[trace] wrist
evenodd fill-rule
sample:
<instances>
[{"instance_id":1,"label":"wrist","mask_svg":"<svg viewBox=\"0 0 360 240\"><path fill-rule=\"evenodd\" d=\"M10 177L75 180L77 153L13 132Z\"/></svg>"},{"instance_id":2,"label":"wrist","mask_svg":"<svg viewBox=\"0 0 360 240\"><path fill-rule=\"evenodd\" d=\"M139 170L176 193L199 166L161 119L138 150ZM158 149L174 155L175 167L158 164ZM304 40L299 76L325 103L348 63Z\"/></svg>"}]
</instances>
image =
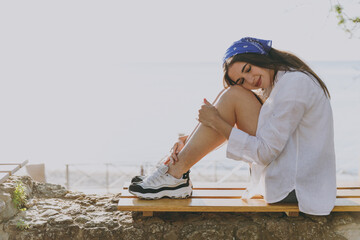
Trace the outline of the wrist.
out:
<instances>
[{"instance_id":1,"label":"wrist","mask_svg":"<svg viewBox=\"0 0 360 240\"><path fill-rule=\"evenodd\" d=\"M219 116L217 116L217 117L213 119L211 127L215 130L219 132L221 132L221 128L223 128L224 120Z\"/></svg>"},{"instance_id":2,"label":"wrist","mask_svg":"<svg viewBox=\"0 0 360 240\"><path fill-rule=\"evenodd\" d=\"M220 117L219 115L215 117L213 121L212 127L216 130L219 129L222 124L223 120L224 121L221 117L221 115Z\"/></svg>"},{"instance_id":3,"label":"wrist","mask_svg":"<svg viewBox=\"0 0 360 240\"><path fill-rule=\"evenodd\" d=\"M227 138L228 140L233 127L223 119L219 116L214 120L213 129L214 129L222 135Z\"/></svg>"}]
</instances>

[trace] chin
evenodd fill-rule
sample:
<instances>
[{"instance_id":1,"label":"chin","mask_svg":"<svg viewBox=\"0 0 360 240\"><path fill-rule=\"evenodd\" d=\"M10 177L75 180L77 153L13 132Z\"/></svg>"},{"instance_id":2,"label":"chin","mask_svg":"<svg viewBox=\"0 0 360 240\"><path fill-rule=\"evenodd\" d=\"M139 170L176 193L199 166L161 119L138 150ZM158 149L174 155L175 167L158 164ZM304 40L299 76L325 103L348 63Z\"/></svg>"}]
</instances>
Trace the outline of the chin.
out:
<instances>
[{"instance_id":1,"label":"chin","mask_svg":"<svg viewBox=\"0 0 360 240\"><path fill-rule=\"evenodd\" d=\"M262 85L261 88L265 89L270 87L270 84L268 83L264 84L263 83L263 87Z\"/></svg>"},{"instance_id":2,"label":"chin","mask_svg":"<svg viewBox=\"0 0 360 240\"><path fill-rule=\"evenodd\" d=\"M262 88L260 87L253 87L250 89L248 90L253 90L251 91L256 90L254 91L259 90Z\"/></svg>"}]
</instances>

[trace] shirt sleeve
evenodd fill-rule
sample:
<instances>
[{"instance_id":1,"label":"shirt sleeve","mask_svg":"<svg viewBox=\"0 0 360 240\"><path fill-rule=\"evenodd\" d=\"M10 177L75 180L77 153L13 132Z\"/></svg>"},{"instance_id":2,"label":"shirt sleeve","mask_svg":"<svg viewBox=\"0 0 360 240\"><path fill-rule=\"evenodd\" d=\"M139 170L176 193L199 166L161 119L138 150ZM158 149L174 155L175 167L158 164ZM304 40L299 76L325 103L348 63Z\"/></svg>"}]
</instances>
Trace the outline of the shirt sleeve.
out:
<instances>
[{"instance_id":1,"label":"shirt sleeve","mask_svg":"<svg viewBox=\"0 0 360 240\"><path fill-rule=\"evenodd\" d=\"M252 136L241 130L233 127L229 138L227 150L227 157L236 160L240 160L251 163L255 162L255 163L266 166L275 159L277 158L284 148L288 140L298 126L306 111L309 99L310 89L308 81L310 79L303 79L309 76L301 73L300 77L285 77L285 76L276 83L278 90L276 94L273 98L269 97L268 102L266 107L271 107L273 110L269 118L265 119L265 123L257 131L256 136Z\"/></svg>"}]
</instances>

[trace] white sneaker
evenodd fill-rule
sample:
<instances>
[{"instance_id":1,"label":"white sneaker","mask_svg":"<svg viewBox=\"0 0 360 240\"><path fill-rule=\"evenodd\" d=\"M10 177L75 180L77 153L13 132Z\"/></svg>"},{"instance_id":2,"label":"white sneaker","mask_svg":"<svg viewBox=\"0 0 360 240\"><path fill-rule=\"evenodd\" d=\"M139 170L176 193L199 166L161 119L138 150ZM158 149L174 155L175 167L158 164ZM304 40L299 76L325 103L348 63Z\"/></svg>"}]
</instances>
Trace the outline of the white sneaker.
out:
<instances>
[{"instance_id":1,"label":"white sneaker","mask_svg":"<svg viewBox=\"0 0 360 240\"><path fill-rule=\"evenodd\" d=\"M140 182L144 180L147 176L145 175L136 175L138 176L134 176L131 180L131 183L138 182ZM166 160L168 156L166 156L158 162L154 168L153 167L151 172L155 171L158 168L163 165L164 165L164 163Z\"/></svg>"},{"instance_id":2,"label":"white sneaker","mask_svg":"<svg viewBox=\"0 0 360 240\"><path fill-rule=\"evenodd\" d=\"M148 176L144 178L141 182L133 182L129 187L129 192L134 195L140 198L149 199L157 199L165 197L174 198L187 198L191 196L192 192L192 185L189 176L189 170L187 173L183 174L182 178L178 179L167 173L168 169L168 165L162 164L164 165L159 166L157 170Z\"/></svg>"}]
</instances>

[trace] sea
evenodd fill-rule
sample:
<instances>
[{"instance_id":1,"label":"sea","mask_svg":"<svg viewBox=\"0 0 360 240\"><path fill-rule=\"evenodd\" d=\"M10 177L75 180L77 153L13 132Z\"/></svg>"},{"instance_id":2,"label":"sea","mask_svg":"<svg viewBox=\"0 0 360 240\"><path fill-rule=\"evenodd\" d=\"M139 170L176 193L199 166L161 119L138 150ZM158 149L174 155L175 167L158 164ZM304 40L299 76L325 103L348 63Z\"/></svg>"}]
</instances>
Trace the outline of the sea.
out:
<instances>
[{"instance_id":1,"label":"sea","mask_svg":"<svg viewBox=\"0 0 360 240\"><path fill-rule=\"evenodd\" d=\"M64 134L69 134L67 141L57 142L52 155L42 155L37 160L35 152L30 154L35 161L46 165L47 180L54 183L67 184L69 188L86 191L86 186L99 184L100 188L107 189L117 188L130 179L130 176L146 172L168 154L178 135L190 133L197 124L197 114L204 98L211 102L223 88L222 81L222 70L219 63L192 63L123 63L112 67L112 72L104 73L102 79L89 77L88 81L71 82L79 91L77 96L84 99L75 102L73 122L78 123L80 127L72 131L69 124ZM339 180L359 180L360 158L360 61L313 61L308 64L325 82L330 92L334 119L337 174ZM248 168L246 164L225 158L226 144L201 160L194 168L193 173L199 181L246 181L248 177ZM82 85L86 92L81 93ZM83 111L84 115L78 113Z\"/></svg>"}]
</instances>

